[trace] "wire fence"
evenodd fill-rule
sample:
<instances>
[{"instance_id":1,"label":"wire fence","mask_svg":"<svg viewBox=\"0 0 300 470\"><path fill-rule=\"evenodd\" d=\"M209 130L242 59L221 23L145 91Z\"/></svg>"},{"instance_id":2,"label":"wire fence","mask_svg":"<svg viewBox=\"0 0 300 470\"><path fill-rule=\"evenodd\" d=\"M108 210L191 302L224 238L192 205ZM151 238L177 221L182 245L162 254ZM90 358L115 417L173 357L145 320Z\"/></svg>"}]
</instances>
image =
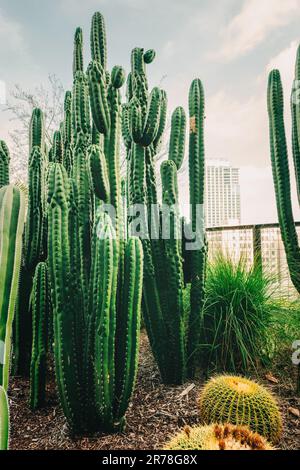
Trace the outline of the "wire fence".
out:
<instances>
[{"instance_id":1,"label":"wire fence","mask_svg":"<svg viewBox=\"0 0 300 470\"><path fill-rule=\"evenodd\" d=\"M254 261L259 260L264 272L270 274L274 280L277 296L293 300L299 296L291 281L287 264L285 251L281 236L280 229L278 224L269 224L267 225L253 225L229 227L211 228L207 229L207 234L209 250L209 257L212 258L216 253L221 252L229 256L236 262L242 257L249 268L253 265ZM300 222L296 226L299 239L300 239Z\"/></svg>"}]
</instances>

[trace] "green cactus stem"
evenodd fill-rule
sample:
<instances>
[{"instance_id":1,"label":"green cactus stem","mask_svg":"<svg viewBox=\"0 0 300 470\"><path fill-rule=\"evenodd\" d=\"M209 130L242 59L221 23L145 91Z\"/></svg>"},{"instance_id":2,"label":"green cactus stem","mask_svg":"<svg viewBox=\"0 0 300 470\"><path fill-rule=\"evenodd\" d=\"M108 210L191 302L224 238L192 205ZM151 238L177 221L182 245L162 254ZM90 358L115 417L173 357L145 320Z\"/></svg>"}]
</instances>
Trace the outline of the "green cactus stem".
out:
<instances>
[{"instance_id":1,"label":"green cactus stem","mask_svg":"<svg viewBox=\"0 0 300 470\"><path fill-rule=\"evenodd\" d=\"M106 70L107 66L107 54L106 37L106 33L104 20L103 15L99 12L97 12L92 16L91 35L90 39L91 45L91 50L92 60L93 60L100 64L103 70Z\"/></svg>"},{"instance_id":2,"label":"green cactus stem","mask_svg":"<svg viewBox=\"0 0 300 470\"><path fill-rule=\"evenodd\" d=\"M74 43L73 64L73 75L74 79L75 79L77 72L83 72L84 68L83 57L83 35L82 30L79 26L76 30L74 38Z\"/></svg>"},{"instance_id":3,"label":"green cactus stem","mask_svg":"<svg viewBox=\"0 0 300 470\"><path fill-rule=\"evenodd\" d=\"M33 338L32 343L31 365L30 372L30 407L34 410L40 407L44 404L45 400L46 370L46 365L47 345L48 339L47 335L49 311L49 286L47 268L46 263L39 263L36 268L35 274L33 282L32 299Z\"/></svg>"},{"instance_id":4,"label":"green cactus stem","mask_svg":"<svg viewBox=\"0 0 300 470\"><path fill-rule=\"evenodd\" d=\"M0 451L4 450L8 450L9 440L9 407L7 394L3 387L1 385L0 388Z\"/></svg>"},{"instance_id":5,"label":"green cactus stem","mask_svg":"<svg viewBox=\"0 0 300 470\"><path fill-rule=\"evenodd\" d=\"M91 185L93 189L96 196L105 203L109 203L110 199L110 185L109 181L107 165L104 153L99 145L94 145L90 148L89 157L90 177Z\"/></svg>"},{"instance_id":6,"label":"green cactus stem","mask_svg":"<svg viewBox=\"0 0 300 470\"><path fill-rule=\"evenodd\" d=\"M5 142L1 140L0 141L0 189L4 186L9 185L9 169L10 157L9 150Z\"/></svg>"},{"instance_id":7,"label":"green cactus stem","mask_svg":"<svg viewBox=\"0 0 300 470\"><path fill-rule=\"evenodd\" d=\"M16 304L18 290L22 248L22 238L24 226L25 212L25 203L23 193L16 187L12 185L3 187L0 191L0 233L1 239L0 262L0 364L0 383L7 392L9 376L9 363L11 351L11 341L12 327Z\"/></svg>"},{"instance_id":8,"label":"green cactus stem","mask_svg":"<svg viewBox=\"0 0 300 470\"><path fill-rule=\"evenodd\" d=\"M185 145L186 121L186 117L184 109L181 106L175 109L172 115L172 120L170 141L169 148L169 159L174 161L178 171L181 167L183 162L184 157Z\"/></svg>"},{"instance_id":9,"label":"green cactus stem","mask_svg":"<svg viewBox=\"0 0 300 470\"><path fill-rule=\"evenodd\" d=\"M269 76L268 99L268 105L270 125L271 158L279 220L289 268L292 281L296 289L300 292L300 273L299 269L300 263L300 252L293 214L291 199L290 175L289 170L287 146L285 133L284 118L283 92L279 70L273 70ZM297 125L293 119L293 126Z\"/></svg>"},{"instance_id":10,"label":"green cactus stem","mask_svg":"<svg viewBox=\"0 0 300 470\"><path fill-rule=\"evenodd\" d=\"M88 81L86 76L82 71L77 71L74 78L73 95L73 133L76 145L76 143L78 136L84 136L88 143L91 131L90 122L89 94L88 89Z\"/></svg>"},{"instance_id":11,"label":"green cactus stem","mask_svg":"<svg viewBox=\"0 0 300 470\"><path fill-rule=\"evenodd\" d=\"M53 164L50 169L49 178L49 231L48 236L49 260L49 269L52 292L54 331L54 345L57 382L62 406L66 417L72 429L78 429L82 420L82 409L83 403L79 375L79 366L78 359L82 353L78 348L76 335L79 327L76 323L75 293L73 290L70 257L70 249L68 219L68 207L70 195L70 187L66 171L61 164Z\"/></svg>"},{"instance_id":12,"label":"green cactus stem","mask_svg":"<svg viewBox=\"0 0 300 470\"><path fill-rule=\"evenodd\" d=\"M63 159L63 140L62 135L60 131L56 131L54 132L53 141L52 160L54 162L58 163L62 163Z\"/></svg>"},{"instance_id":13,"label":"green cactus stem","mask_svg":"<svg viewBox=\"0 0 300 470\"><path fill-rule=\"evenodd\" d=\"M141 233L144 252L144 273L143 310L146 327L154 355L158 364L162 379L165 383L179 384L185 381L188 373L192 378L195 372L194 364L198 345L200 315L204 297L204 280L206 252L204 233L204 220L200 218L200 228L196 223L197 208L204 204L204 155L203 132L204 108L203 89L199 79L193 82L190 94L191 127L190 146L190 191L192 224L204 243L192 253L187 253L181 240L182 222L178 207L178 190L177 173L182 167L185 151L186 118L183 108L178 108L173 112L169 150L169 159L161 165L162 195L163 206L159 209L155 164L155 159L161 145L166 122L167 97L165 92L156 87L149 93L145 66L154 60L155 54L152 50L144 53L143 49L135 48L131 56L131 70L127 82L127 103L123 107L122 132L127 152L127 204L143 204L147 209L148 214L141 225L150 226L153 231L150 238ZM185 312L183 302L183 292L186 281L191 282L191 313ZM164 213L167 209L171 229L169 236L164 237L162 224L166 218ZM187 266L191 266L188 280Z\"/></svg>"},{"instance_id":14,"label":"green cactus stem","mask_svg":"<svg viewBox=\"0 0 300 470\"><path fill-rule=\"evenodd\" d=\"M197 79L192 82L190 90L189 97L190 128L189 151L189 168L190 190L191 224L192 230L195 235L195 242L199 245L198 249L193 250L190 255L191 267L191 310L189 322L188 351L188 373L190 377L194 376L196 364L199 341L201 310L203 306L205 286L206 252L206 244L204 228L204 199L205 177L204 140L204 92L201 80Z\"/></svg>"}]
</instances>

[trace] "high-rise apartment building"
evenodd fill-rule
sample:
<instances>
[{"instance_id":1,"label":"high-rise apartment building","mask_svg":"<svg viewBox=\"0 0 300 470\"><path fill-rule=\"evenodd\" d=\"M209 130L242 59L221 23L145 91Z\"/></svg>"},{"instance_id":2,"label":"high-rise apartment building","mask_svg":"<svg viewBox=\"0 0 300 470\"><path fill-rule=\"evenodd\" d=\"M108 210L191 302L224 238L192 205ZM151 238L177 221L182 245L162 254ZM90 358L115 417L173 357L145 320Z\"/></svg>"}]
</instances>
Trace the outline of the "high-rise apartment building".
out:
<instances>
[{"instance_id":1,"label":"high-rise apartment building","mask_svg":"<svg viewBox=\"0 0 300 470\"><path fill-rule=\"evenodd\" d=\"M228 161L219 159L221 160L207 160L206 167L206 196L205 201L206 223L207 227L216 227L240 225L241 223L241 208L240 193L239 172L239 168L233 168Z\"/></svg>"}]
</instances>

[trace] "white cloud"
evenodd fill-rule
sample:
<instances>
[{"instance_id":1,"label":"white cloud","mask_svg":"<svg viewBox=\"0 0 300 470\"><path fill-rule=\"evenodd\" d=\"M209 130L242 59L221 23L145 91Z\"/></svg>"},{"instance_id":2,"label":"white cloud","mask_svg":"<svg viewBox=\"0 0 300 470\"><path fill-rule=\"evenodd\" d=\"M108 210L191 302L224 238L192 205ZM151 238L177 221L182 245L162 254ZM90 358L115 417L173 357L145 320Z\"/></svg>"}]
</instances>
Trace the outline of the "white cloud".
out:
<instances>
[{"instance_id":1,"label":"white cloud","mask_svg":"<svg viewBox=\"0 0 300 470\"><path fill-rule=\"evenodd\" d=\"M176 45L174 41L172 40L168 40L164 45L162 49L162 55L166 58L170 58L174 56L176 52Z\"/></svg>"},{"instance_id":2,"label":"white cloud","mask_svg":"<svg viewBox=\"0 0 300 470\"><path fill-rule=\"evenodd\" d=\"M269 72L276 67L281 73L285 97L285 115L286 133L289 151L292 192L294 205L294 215L296 220L300 220L300 213L297 201L291 149L291 129L290 96L294 72L294 67L298 42L293 40L288 47L272 58L266 66L263 74L259 76L256 82L257 92L253 96L243 99L237 99L232 95L221 91L208 97L206 107L206 155L211 158L225 158L241 168L241 181L242 213L243 223L265 223L277 221L277 214L275 202L273 181L270 165L269 128L267 109L267 80Z\"/></svg>"},{"instance_id":3,"label":"white cloud","mask_svg":"<svg viewBox=\"0 0 300 470\"><path fill-rule=\"evenodd\" d=\"M268 126L266 104L266 100L262 93L242 100L238 100L233 96L222 91L216 94L208 97L206 107L206 128L207 154L213 158L225 158L232 162L236 165L241 166L246 162L250 165L261 166L269 165L268 132Z\"/></svg>"},{"instance_id":4,"label":"white cloud","mask_svg":"<svg viewBox=\"0 0 300 470\"><path fill-rule=\"evenodd\" d=\"M60 5L63 12L74 17L78 17L85 13L89 9L93 8L97 11L101 11L101 7L108 4L113 3L108 0L84 0L86 1L78 0L60 0ZM146 0L114 0L114 3L123 6L128 7L133 9L142 10L146 4Z\"/></svg>"},{"instance_id":5,"label":"white cloud","mask_svg":"<svg viewBox=\"0 0 300 470\"><path fill-rule=\"evenodd\" d=\"M5 15L0 8L0 54L8 52L19 53L23 53L26 49L26 47L24 39L21 25L17 22L9 18Z\"/></svg>"},{"instance_id":6,"label":"white cloud","mask_svg":"<svg viewBox=\"0 0 300 470\"><path fill-rule=\"evenodd\" d=\"M291 90L294 77L294 66L296 58L297 50L299 43L297 40L291 42L289 46L278 54L277 56L271 59L267 65L266 69L268 73L273 69L279 69L281 74L282 81L284 90L285 90L286 94L290 95Z\"/></svg>"},{"instance_id":7,"label":"white cloud","mask_svg":"<svg viewBox=\"0 0 300 470\"><path fill-rule=\"evenodd\" d=\"M241 10L220 33L222 44L221 49L213 56L228 61L235 59L254 49L258 45L265 40L272 31L276 28L283 27L300 14L300 0L245 0Z\"/></svg>"},{"instance_id":8,"label":"white cloud","mask_svg":"<svg viewBox=\"0 0 300 470\"><path fill-rule=\"evenodd\" d=\"M290 140L291 130L291 121L290 100L292 87L294 76L295 63L298 45L298 41L295 40L291 42L289 46L278 54L278 55L272 58L266 66L265 73L258 78L258 83L263 83L266 89L267 78L269 73L274 69L279 69L281 76L284 93L285 120L285 124L288 146L288 147L291 154L291 144Z\"/></svg>"}]
</instances>

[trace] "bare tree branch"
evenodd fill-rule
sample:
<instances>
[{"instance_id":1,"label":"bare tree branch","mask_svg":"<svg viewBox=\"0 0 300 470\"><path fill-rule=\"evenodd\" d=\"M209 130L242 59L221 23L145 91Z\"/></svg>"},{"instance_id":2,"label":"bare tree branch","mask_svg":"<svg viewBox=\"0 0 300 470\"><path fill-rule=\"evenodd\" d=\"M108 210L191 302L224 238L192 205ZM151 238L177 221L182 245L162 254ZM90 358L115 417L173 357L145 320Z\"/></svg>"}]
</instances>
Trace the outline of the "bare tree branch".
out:
<instances>
[{"instance_id":1,"label":"bare tree branch","mask_svg":"<svg viewBox=\"0 0 300 470\"><path fill-rule=\"evenodd\" d=\"M63 117L64 96L65 91L61 81L55 74L49 74L47 84L42 84L36 87L32 90L25 90L19 84L15 84L9 92L10 96L6 109L10 114L10 121L16 123L16 128L9 133L12 142L11 155L11 172L14 179L18 179L24 182L28 181L27 180L28 150L29 138L29 125L33 109L37 107L43 110L45 118L45 135L47 147L50 148L52 144L53 132L58 129Z\"/></svg>"}]
</instances>

